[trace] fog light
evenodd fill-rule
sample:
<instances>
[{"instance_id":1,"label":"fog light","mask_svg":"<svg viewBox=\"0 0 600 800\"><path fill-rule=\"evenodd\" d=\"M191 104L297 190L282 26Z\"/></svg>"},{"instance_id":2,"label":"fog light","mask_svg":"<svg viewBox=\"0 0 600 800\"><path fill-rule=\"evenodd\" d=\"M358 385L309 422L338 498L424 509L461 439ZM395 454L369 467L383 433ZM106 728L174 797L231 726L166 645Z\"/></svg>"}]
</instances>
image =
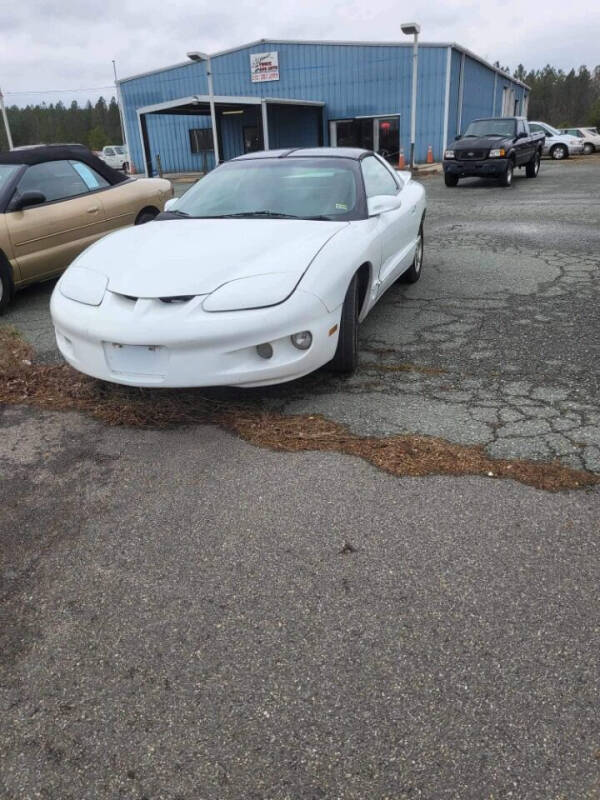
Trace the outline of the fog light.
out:
<instances>
[{"instance_id":1,"label":"fog light","mask_svg":"<svg viewBox=\"0 0 600 800\"><path fill-rule=\"evenodd\" d=\"M273 349L270 343L264 343L256 346L256 349L259 356L265 359L270 359L273 354Z\"/></svg>"},{"instance_id":2,"label":"fog light","mask_svg":"<svg viewBox=\"0 0 600 800\"><path fill-rule=\"evenodd\" d=\"M312 342L312 335L310 331L304 331L293 334L290 338L292 343L297 349L302 350L307 350L311 346Z\"/></svg>"}]
</instances>

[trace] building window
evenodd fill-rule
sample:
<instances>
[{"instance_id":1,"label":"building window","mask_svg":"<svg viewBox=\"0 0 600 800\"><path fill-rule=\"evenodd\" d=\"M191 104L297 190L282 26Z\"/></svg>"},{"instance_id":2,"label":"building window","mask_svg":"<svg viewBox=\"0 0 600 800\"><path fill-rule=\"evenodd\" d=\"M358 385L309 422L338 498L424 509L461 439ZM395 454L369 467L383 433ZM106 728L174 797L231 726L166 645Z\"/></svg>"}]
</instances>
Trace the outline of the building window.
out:
<instances>
[{"instance_id":1,"label":"building window","mask_svg":"<svg viewBox=\"0 0 600 800\"><path fill-rule=\"evenodd\" d=\"M203 128L201 129L189 129L190 144L191 152L195 154L213 150L212 132L212 128Z\"/></svg>"}]
</instances>

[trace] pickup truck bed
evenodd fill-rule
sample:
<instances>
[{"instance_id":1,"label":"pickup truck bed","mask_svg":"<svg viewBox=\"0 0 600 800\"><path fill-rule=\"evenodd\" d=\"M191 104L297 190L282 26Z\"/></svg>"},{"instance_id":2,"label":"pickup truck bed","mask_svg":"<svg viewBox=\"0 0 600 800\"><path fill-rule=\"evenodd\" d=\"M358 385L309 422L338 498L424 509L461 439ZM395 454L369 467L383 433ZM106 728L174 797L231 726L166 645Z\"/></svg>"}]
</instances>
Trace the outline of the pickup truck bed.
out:
<instances>
[{"instance_id":1,"label":"pickup truck bed","mask_svg":"<svg viewBox=\"0 0 600 800\"><path fill-rule=\"evenodd\" d=\"M481 177L498 179L503 186L511 186L515 168L525 168L527 177L532 178L537 177L544 143L544 134L530 131L528 121L522 117L502 117L496 118L477 119L470 123L463 136L459 136L449 145L444 154L443 165L446 185L452 187L457 185L459 179L467 177Z\"/></svg>"}]
</instances>

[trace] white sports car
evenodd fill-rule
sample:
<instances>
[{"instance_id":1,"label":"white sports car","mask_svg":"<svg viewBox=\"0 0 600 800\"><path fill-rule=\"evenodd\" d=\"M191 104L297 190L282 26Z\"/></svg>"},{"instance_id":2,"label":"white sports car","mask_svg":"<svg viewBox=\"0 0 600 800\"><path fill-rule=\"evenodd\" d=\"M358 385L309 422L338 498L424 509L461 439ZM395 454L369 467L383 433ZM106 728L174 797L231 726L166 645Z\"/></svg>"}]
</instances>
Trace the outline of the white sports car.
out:
<instances>
[{"instance_id":1,"label":"white sports car","mask_svg":"<svg viewBox=\"0 0 600 800\"><path fill-rule=\"evenodd\" d=\"M51 309L58 346L65 359L76 369L101 379L129 385L173 387L219 385L248 387L290 381L329 363L340 372L352 372L357 365L357 328L380 297L400 276L410 283L419 279L423 260L423 225L426 207L424 188L407 173L398 173L371 151L347 148L315 148L250 153L218 167L178 199L169 201L168 209L149 224L109 234L82 253L63 274L52 294Z\"/></svg>"}]
</instances>

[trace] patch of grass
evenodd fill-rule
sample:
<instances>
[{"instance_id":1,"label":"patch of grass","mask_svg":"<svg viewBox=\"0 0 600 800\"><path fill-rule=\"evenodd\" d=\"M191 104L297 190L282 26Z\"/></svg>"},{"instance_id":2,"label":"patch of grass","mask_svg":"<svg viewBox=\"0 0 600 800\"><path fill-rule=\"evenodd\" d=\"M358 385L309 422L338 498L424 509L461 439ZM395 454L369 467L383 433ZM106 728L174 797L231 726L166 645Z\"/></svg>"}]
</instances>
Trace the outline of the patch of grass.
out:
<instances>
[{"instance_id":1,"label":"patch of grass","mask_svg":"<svg viewBox=\"0 0 600 800\"><path fill-rule=\"evenodd\" d=\"M208 399L198 390L137 389L101 382L82 375L67 365L35 364L32 348L19 337L14 330L0 326L0 403L30 405L41 409L79 411L111 425L163 428L183 424L211 423L219 425L257 446L288 452L318 450L343 453L360 457L377 467L395 476L458 475L479 475L511 479L548 491L586 487L600 483L600 476L580 470L571 469L556 461L551 463L517 460L500 460L488 458L482 446L464 446L433 437L410 435L379 437L364 437L353 434L343 426L320 415L298 415L288 416L273 412L259 412Z\"/></svg>"}]
</instances>

